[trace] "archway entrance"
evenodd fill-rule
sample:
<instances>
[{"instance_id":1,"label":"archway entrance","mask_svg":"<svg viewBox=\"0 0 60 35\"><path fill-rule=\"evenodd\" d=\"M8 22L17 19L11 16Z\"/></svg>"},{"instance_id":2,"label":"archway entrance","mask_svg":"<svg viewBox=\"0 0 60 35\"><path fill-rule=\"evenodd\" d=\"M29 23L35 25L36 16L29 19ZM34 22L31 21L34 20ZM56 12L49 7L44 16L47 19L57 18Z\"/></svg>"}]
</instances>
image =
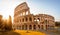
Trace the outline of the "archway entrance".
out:
<instances>
[{"instance_id":1,"label":"archway entrance","mask_svg":"<svg viewBox=\"0 0 60 35\"><path fill-rule=\"evenodd\" d=\"M43 25L41 25L41 29L44 29Z\"/></svg>"},{"instance_id":2,"label":"archway entrance","mask_svg":"<svg viewBox=\"0 0 60 35\"><path fill-rule=\"evenodd\" d=\"M24 30L24 25L22 25L22 30Z\"/></svg>"},{"instance_id":3,"label":"archway entrance","mask_svg":"<svg viewBox=\"0 0 60 35\"><path fill-rule=\"evenodd\" d=\"M29 30L32 30L32 25L29 25Z\"/></svg>"},{"instance_id":4,"label":"archway entrance","mask_svg":"<svg viewBox=\"0 0 60 35\"><path fill-rule=\"evenodd\" d=\"M25 25L25 30L27 30L27 25Z\"/></svg>"},{"instance_id":5,"label":"archway entrance","mask_svg":"<svg viewBox=\"0 0 60 35\"><path fill-rule=\"evenodd\" d=\"M34 24L33 29L36 30L36 25L35 26Z\"/></svg>"},{"instance_id":6,"label":"archway entrance","mask_svg":"<svg viewBox=\"0 0 60 35\"><path fill-rule=\"evenodd\" d=\"M40 30L40 25L38 25L38 30Z\"/></svg>"}]
</instances>

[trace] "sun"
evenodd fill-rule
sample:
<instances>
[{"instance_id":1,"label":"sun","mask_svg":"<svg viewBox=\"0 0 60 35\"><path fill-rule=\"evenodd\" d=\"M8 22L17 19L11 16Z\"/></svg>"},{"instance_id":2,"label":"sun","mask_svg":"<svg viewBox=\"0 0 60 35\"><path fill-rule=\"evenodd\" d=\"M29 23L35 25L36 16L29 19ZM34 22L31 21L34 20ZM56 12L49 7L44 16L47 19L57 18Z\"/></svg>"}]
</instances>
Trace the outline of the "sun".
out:
<instances>
[{"instance_id":1,"label":"sun","mask_svg":"<svg viewBox=\"0 0 60 35\"><path fill-rule=\"evenodd\" d=\"M3 14L3 19L8 19L9 17L9 15L5 14Z\"/></svg>"}]
</instances>

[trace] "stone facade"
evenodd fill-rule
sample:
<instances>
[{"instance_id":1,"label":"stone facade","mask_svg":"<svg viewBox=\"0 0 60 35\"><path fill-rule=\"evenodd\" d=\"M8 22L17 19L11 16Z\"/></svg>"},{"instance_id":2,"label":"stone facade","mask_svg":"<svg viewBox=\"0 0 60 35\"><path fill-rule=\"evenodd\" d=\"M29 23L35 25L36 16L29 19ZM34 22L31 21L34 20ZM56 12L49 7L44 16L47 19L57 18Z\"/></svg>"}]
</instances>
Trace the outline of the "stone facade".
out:
<instances>
[{"instance_id":1,"label":"stone facade","mask_svg":"<svg viewBox=\"0 0 60 35\"><path fill-rule=\"evenodd\" d=\"M55 24L55 20L53 16L45 14L40 14L36 15L30 14L30 11L28 6L26 2L25 2L21 4L16 7L14 13L14 23L13 27L16 29L25 30L41 30L39 29L44 30L45 30L49 29L54 28Z\"/></svg>"}]
</instances>

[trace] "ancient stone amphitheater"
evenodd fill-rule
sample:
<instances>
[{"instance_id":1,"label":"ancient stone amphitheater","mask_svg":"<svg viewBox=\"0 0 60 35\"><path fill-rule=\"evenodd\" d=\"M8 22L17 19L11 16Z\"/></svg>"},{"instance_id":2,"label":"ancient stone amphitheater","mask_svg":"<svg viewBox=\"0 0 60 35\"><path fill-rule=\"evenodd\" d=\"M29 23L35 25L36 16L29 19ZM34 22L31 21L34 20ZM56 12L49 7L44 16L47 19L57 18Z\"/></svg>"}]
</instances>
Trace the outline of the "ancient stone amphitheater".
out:
<instances>
[{"instance_id":1,"label":"ancient stone amphitheater","mask_svg":"<svg viewBox=\"0 0 60 35\"><path fill-rule=\"evenodd\" d=\"M15 8L14 13L14 22L13 26L15 29L24 30L48 30L54 28L55 24L55 20L53 16L45 14L42 14L34 15L30 13L30 10L26 2L25 2L23 3L22 3Z\"/></svg>"}]
</instances>

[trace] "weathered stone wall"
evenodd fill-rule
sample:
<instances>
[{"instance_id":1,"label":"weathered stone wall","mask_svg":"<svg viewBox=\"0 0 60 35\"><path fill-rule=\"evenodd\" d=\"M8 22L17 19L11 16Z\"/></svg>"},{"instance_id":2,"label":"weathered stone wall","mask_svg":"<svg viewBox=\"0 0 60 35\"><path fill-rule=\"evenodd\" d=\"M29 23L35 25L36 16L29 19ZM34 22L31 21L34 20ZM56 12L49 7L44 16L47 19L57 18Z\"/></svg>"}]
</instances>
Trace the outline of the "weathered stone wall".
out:
<instances>
[{"instance_id":1,"label":"weathered stone wall","mask_svg":"<svg viewBox=\"0 0 60 35\"><path fill-rule=\"evenodd\" d=\"M23 3L19 5L15 8L15 12L14 12L14 25L16 26L13 28L20 29L20 30L40 30L40 29L44 29L44 30L50 29L50 28L55 26L55 20L54 17L50 15L47 15L47 14L38 14L38 15L33 15L33 14L30 14L29 7L27 5L26 2ZM22 5L23 7L21 7ZM18 11L18 10L20 10ZM26 6L25 6L26 5ZM21 7L21 8L20 7ZM22 8L22 9L21 9ZM27 12L27 13L26 12Z\"/></svg>"}]
</instances>

